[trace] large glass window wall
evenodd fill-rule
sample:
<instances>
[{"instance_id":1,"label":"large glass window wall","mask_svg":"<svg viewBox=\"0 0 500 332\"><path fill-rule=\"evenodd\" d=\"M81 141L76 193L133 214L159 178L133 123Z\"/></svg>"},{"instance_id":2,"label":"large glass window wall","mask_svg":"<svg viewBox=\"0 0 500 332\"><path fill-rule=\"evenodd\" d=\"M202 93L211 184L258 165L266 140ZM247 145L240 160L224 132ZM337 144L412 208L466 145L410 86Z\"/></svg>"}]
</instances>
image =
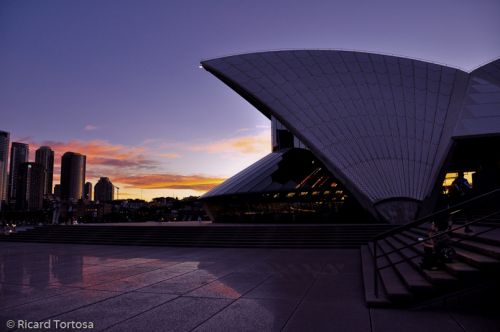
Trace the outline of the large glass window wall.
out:
<instances>
[{"instance_id":1,"label":"large glass window wall","mask_svg":"<svg viewBox=\"0 0 500 332\"><path fill-rule=\"evenodd\" d=\"M252 172L247 171L252 176L252 185L240 186L242 192L225 192L220 195L207 198L204 201L207 212L215 222L262 222L271 223L286 222L309 223L343 223L347 222L358 223L374 222L373 218L362 208L352 195L338 182L321 162L315 158L309 150L293 148L281 153L281 158L274 158L274 165L264 165ZM269 168L275 171L268 172ZM235 184L232 188L238 188Z\"/></svg>"}]
</instances>

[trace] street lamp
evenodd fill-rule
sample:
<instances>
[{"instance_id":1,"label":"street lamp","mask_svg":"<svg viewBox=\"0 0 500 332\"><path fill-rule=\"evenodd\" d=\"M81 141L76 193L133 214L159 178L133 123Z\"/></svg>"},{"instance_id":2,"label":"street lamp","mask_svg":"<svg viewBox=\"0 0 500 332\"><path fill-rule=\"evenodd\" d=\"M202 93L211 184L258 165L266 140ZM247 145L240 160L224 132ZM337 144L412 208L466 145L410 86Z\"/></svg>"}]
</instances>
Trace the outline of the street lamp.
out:
<instances>
[{"instance_id":1,"label":"street lamp","mask_svg":"<svg viewBox=\"0 0 500 332\"><path fill-rule=\"evenodd\" d=\"M117 200L119 200L119 190L120 188L114 185L112 186L117 189Z\"/></svg>"}]
</instances>

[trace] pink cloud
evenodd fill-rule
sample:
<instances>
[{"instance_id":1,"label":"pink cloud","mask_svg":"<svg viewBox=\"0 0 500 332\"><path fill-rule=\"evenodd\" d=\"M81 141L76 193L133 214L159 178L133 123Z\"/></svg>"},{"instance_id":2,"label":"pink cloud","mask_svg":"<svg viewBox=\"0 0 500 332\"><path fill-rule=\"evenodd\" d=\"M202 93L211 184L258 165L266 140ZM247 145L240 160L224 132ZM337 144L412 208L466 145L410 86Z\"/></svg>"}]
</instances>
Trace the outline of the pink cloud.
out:
<instances>
[{"instance_id":1,"label":"pink cloud","mask_svg":"<svg viewBox=\"0 0 500 332\"><path fill-rule=\"evenodd\" d=\"M205 151L209 153L230 153L253 154L262 154L269 153L271 148L271 142L269 133L267 131L254 135L248 135L225 139L209 143L196 145L191 148L194 151Z\"/></svg>"},{"instance_id":2,"label":"pink cloud","mask_svg":"<svg viewBox=\"0 0 500 332\"><path fill-rule=\"evenodd\" d=\"M84 129L86 131L94 131L100 128L97 128L99 127L89 124L85 126Z\"/></svg>"},{"instance_id":3,"label":"pink cloud","mask_svg":"<svg viewBox=\"0 0 500 332\"><path fill-rule=\"evenodd\" d=\"M180 158L181 156L180 154L176 153L160 153L159 155L160 157L169 158Z\"/></svg>"}]
</instances>

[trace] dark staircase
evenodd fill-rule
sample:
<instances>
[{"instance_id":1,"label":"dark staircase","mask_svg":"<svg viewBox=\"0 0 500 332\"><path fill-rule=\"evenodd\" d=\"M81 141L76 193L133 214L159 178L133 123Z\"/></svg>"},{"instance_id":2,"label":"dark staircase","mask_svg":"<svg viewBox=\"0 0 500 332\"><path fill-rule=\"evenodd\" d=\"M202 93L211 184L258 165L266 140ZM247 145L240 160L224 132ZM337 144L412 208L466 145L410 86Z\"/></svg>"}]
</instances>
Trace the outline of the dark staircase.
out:
<instances>
[{"instance_id":1,"label":"dark staircase","mask_svg":"<svg viewBox=\"0 0 500 332\"><path fill-rule=\"evenodd\" d=\"M162 246L197 247L206 247L297 248L357 248L365 244L379 234L393 228L393 226L382 224L335 224L330 225L228 225L175 226L109 226L103 225L41 226L33 229L4 236L0 236L0 241L20 242L95 244Z\"/></svg>"},{"instance_id":2,"label":"dark staircase","mask_svg":"<svg viewBox=\"0 0 500 332\"><path fill-rule=\"evenodd\" d=\"M377 236L368 244L361 247L361 254L366 302L371 307L384 306L395 307L419 305L459 294L467 290L497 281L500 274L500 189L489 193L397 228ZM448 246L456 251L452 260L443 260L434 268L422 268L421 263L424 256L424 245L432 242L431 240L443 239L444 235L448 240ZM439 231L429 232L432 222L451 214L453 222L450 229ZM464 232L466 223L473 229L473 233ZM474 212L468 221L465 215L467 210Z\"/></svg>"}]
</instances>

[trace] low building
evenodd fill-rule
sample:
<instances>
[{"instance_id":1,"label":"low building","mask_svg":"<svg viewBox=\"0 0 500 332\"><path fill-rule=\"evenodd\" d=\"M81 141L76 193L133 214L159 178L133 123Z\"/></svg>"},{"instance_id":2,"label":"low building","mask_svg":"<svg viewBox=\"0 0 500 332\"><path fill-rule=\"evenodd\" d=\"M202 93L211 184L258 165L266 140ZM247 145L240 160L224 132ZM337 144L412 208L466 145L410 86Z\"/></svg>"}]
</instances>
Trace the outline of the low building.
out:
<instances>
[{"instance_id":1,"label":"low building","mask_svg":"<svg viewBox=\"0 0 500 332\"><path fill-rule=\"evenodd\" d=\"M114 186L108 177L101 177L94 187L94 200L97 201L102 202L113 201L114 199Z\"/></svg>"}]
</instances>

